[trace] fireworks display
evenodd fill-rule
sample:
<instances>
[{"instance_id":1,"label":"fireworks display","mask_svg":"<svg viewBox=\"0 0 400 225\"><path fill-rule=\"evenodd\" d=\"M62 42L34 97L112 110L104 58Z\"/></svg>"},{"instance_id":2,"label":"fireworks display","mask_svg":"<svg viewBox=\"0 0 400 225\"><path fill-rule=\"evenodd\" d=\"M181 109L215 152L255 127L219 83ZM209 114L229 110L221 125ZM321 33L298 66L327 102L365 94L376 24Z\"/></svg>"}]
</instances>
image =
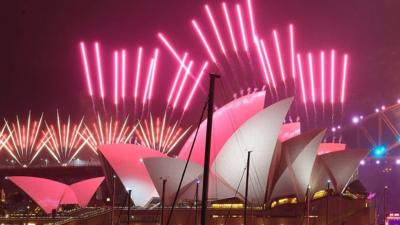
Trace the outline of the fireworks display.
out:
<instances>
[{"instance_id":1,"label":"fireworks display","mask_svg":"<svg viewBox=\"0 0 400 225\"><path fill-rule=\"evenodd\" d=\"M81 134L83 130L83 122L84 118L82 118L78 124L71 124L71 120L69 115L66 123L62 123L58 111L57 112L57 122L55 126L46 122L46 128L43 132L43 136L45 140L48 140L44 145L53 158L60 164L64 166L70 164L72 160L76 157L86 144L88 140L84 138Z\"/></svg>"},{"instance_id":2,"label":"fireworks display","mask_svg":"<svg viewBox=\"0 0 400 225\"><path fill-rule=\"evenodd\" d=\"M37 120L31 122L31 114L23 124L18 116L13 124L6 121L0 132L0 148L5 149L18 164L25 167L30 165L45 148L58 164L68 165L87 149L97 155L97 147L102 144L125 143L136 143L167 154L175 152L186 137L193 123L187 121L187 115L201 104L197 100L201 97L205 101L206 74L212 71L222 76L221 81L228 91L224 95L233 96L242 95L252 89L257 90L262 89L266 91L266 102L270 104L289 96L295 96L295 106L289 113L289 117L294 118L300 117L305 127L315 127L318 119L333 124L341 123L346 98L347 81L349 76L349 54L339 52L330 46L323 50L317 49L304 50L297 40L295 25L291 24L282 29L271 29L267 35L259 29L251 0L245 0L238 3L205 4L202 16L188 20L187 34L191 43L176 43L164 32L155 32L155 39L161 46L145 47L137 45L132 53L126 48L118 48L111 51L104 51L103 46L99 41L78 43L78 51L82 64L82 74L94 113L85 121L83 117L76 123L72 122L70 116L63 122L58 112L55 124L43 120L43 115ZM189 46L196 46L197 56L185 49ZM172 65L166 65L166 57L172 58ZM160 95L162 99L154 98Z\"/></svg>"},{"instance_id":3,"label":"fireworks display","mask_svg":"<svg viewBox=\"0 0 400 225\"><path fill-rule=\"evenodd\" d=\"M205 54L218 70L221 75L233 77L236 82L226 81L234 93L243 90L243 75L247 75L247 80L258 78L248 74L260 75L263 79L260 86L265 83L270 91L269 99L271 103L288 96L294 95L298 100L296 104L303 104L305 118L314 117L314 121L318 118L331 118L331 124L341 120L341 111L345 102L345 98L348 64L348 54L339 55L333 48L326 58L324 51L315 50L308 52L300 52L301 45L296 43L294 26L289 24L286 32L287 37L283 38L278 29L273 29L270 36L257 33L251 0L246 0L246 11L240 4L232 5L223 2L220 6L221 15L213 14L213 10L210 5L205 5L205 18L203 23L199 20L192 20L193 33L199 41L198 45L204 49ZM178 52L164 34L157 34L161 42L183 68L188 68L186 58L180 59ZM325 96L330 96L331 107L326 107ZM213 32L206 35L203 31L207 25ZM217 17L225 19L219 23L215 22ZM302 112L295 112L295 116L302 115ZM344 60L337 60L338 56ZM288 40L286 43L281 40ZM326 95L327 90L330 95Z\"/></svg>"},{"instance_id":4,"label":"fireworks display","mask_svg":"<svg viewBox=\"0 0 400 225\"><path fill-rule=\"evenodd\" d=\"M172 126L166 124L166 115L162 118L154 118L150 115L149 119L138 123L139 128L136 131L137 136L138 140L137 143L152 149L158 150L164 153L169 153L174 150L174 149L186 135L190 129L190 127L184 130L178 126L178 121L174 122Z\"/></svg>"},{"instance_id":5,"label":"fireworks display","mask_svg":"<svg viewBox=\"0 0 400 225\"><path fill-rule=\"evenodd\" d=\"M131 139L133 138L133 134L137 127L137 125L132 126L128 125L128 116L123 120L122 124L117 120L113 120L112 116L109 120L103 121L99 114L97 117L97 122L94 122L90 125L86 125L83 133L81 137L88 140L87 144L91 150L97 154L97 146L104 144L121 144L132 143Z\"/></svg>"},{"instance_id":6,"label":"fireworks display","mask_svg":"<svg viewBox=\"0 0 400 225\"><path fill-rule=\"evenodd\" d=\"M30 112L24 124L21 120L19 116L16 117L16 121L11 123L5 120L5 125L1 131L2 141L2 146L9 154L19 165L23 167L27 167L34 161L45 146L48 140L44 137L40 138L40 132L43 121L43 113L38 121L32 121Z\"/></svg>"}]
</instances>

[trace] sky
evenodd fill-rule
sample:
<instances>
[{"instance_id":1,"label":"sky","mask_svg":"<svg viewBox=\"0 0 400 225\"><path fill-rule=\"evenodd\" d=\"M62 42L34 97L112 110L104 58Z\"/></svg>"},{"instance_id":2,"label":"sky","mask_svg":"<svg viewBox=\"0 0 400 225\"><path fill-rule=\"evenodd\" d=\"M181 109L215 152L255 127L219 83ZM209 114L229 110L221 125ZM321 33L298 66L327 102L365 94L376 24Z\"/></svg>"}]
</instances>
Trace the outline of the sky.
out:
<instances>
[{"instance_id":1,"label":"sky","mask_svg":"<svg viewBox=\"0 0 400 225\"><path fill-rule=\"evenodd\" d=\"M189 49L200 58L206 56L199 41L192 41L195 37L190 27L190 19L195 18L205 21L204 4L209 3L216 11L220 1L175 0L171 1L139 0L122 1L84 0L55 1L50 0L11 0L2 2L0 26L2 30L0 37L0 62L1 70L0 93L0 117L13 118L17 114L25 114L30 110L37 116L42 112L53 115L57 109L77 117L91 110L91 104L88 96L79 53L78 42L83 41L90 43L98 40L109 54L115 48L126 48L134 52L138 45L143 45L148 54L156 45L162 49L165 58L169 57L157 39L156 34L161 31L167 34L180 49ZM274 29L285 29L290 22L295 25L299 51L336 48L341 53L347 52L350 57L348 92L345 114L349 116L355 113L364 114L371 113L375 107L385 104L390 105L399 97L398 88L400 84L400 29L398 29L400 1L394 0L335 0L275 1L253 0L257 26L260 33L268 34ZM164 98L169 88L161 84L157 89L155 98Z\"/></svg>"}]
</instances>

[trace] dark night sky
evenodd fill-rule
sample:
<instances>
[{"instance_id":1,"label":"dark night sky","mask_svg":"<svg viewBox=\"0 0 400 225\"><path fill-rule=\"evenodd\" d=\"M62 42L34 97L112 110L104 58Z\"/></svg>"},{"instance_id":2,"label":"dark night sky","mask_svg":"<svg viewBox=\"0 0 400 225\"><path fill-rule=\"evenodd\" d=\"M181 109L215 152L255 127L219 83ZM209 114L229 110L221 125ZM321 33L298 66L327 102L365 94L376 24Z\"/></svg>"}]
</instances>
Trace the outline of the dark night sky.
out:
<instances>
[{"instance_id":1,"label":"dark night sky","mask_svg":"<svg viewBox=\"0 0 400 225\"><path fill-rule=\"evenodd\" d=\"M0 88L0 117L12 117L17 113L25 113L30 109L37 114L43 111L47 113L55 112L56 108L72 114L79 114L87 110L88 102L78 48L78 42L84 40L90 43L98 39L110 53L113 48L126 47L134 49L140 44L148 49L160 44L156 38L156 31L163 31L183 47L191 50L200 48L194 45L199 42L190 41L194 37L188 23L192 17L206 19L202 6L206 1L182 0L166 1L144 0L119 1L79 0L58 1L50 0L10 0L1 2L0 13L1 17L0 54L1 77ZM254 0L256 19L260 32L268 33L274 28L285 29L288 23L293 22L297 30L297 41L301 48L315 50L334 47L342 52L348 52L351 58L350 69L348 113L355 112L371 112L375 106L393 103L399 95L400 75L400 0L332 0L326 1L316 0L296 1L292 0L274 1ZM207 1L214 7L218 7L214 1Z\"/></svg>"}]
</instances>

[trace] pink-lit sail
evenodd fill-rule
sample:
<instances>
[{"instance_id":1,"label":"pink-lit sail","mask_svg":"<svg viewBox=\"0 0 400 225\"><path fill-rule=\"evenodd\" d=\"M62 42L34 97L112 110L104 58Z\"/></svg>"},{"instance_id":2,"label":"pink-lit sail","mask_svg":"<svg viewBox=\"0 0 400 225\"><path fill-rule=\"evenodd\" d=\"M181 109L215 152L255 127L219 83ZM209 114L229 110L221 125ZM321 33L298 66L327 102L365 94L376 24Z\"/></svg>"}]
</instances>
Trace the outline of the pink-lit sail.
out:
<instances>
[{"instance_id":1,"label":"pink-lit sail","mask_svg":"<svg viewBox=\"0 0 400 225\"><path fill-rule=\"evenodd\" d=\"M251 117L264 108L265 92L257 92L252 94L241 97L227 104L220 108L214 113L213 122L213 144L211 147L211 162L213 162L218 153L224 144L241 125ZM194 146L191 161L196 163L203 164L204 160L204 155L206 127L206 119L201 124L197 139ZM178 157L184 159L186 159L189 153L194 136L193 132L190 137L186 141Z\"/></svg>"},{"instance_id":2,"label":"pink-lit sail","mask_svg":"<svg viewBox=\"0 0 400 225\"><path fill-rule=\"evenodd\" d=\"M132 190L132 194L131 197L135 205L143 207L152 197L157 197L158 195L150 177L146 170L145 166L142 161L143 158L152 157L166 157L164 154L142 146L122 144L115 144L111 145L103 145L99 146L99 150L124 186L125 190Z\"/></svg>"},{"instance_id":3,"label":"pink-lit sail","mask_svg":"<svg viewBox=\"0 0 400 225\"><path fill-rule=\"evenodd\" d=\"M78 205L81 207L87 207L91 199L103 181L104 181L105 177L95 177L97 178L93 178L77 182L70 185L69 184L69 188L72 190L76 197Z\"/></svg>"},{"instance_id":4,"label":"pink-lit sail","mask_svg":"<svg viewBox=\"0 0 400 225\"><path fill-rule=\"evenodd\" d=\"M318 155L328 154L331 153L339 151L344 151L346 148L346 144L338 143L321 143L318 150Z\"/></svg>"},{"instance_id":5,"label":"pink-lit sail","mask_svg":"<svg viewBox=\"0 0 400 225\"><path fill-rule=\"evenodd\" d=\"M20 176L11 176L6 178L16 185L32 198L43 211L47 214L51 213L62 205L78 205L81 207L86 207L92 197L103 181L105 177L98 177L85 180L69 185L63 183L48 179L38 177Z\"/></svg>"}]
</instances>

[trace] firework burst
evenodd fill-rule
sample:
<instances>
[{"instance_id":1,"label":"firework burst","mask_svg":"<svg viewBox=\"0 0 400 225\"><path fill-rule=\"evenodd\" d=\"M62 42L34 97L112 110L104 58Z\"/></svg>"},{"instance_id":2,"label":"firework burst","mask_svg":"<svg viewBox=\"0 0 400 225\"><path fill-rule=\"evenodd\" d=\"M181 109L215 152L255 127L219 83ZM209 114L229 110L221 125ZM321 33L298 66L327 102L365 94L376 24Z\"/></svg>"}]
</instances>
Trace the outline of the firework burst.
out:
<instances>
[{"instance_id":1,"label":"firework burst","mask_svg":"<svg viewBox=\"0 0 400 225\"><path fill-rule=\"evenodd\" d=\"M333 48L325 61L325 55L322 50L319 60L315 60L313 52L307 52L303 60L295 60L300 48L295 39L295 30L293 25L289 24L286 34L287 38L282 38L283 33L274 28L269 36L258 33L253 12L252 0L247 0L243 8L241 4L230 5L225 2L221 3L220 14L214 14L211 5L205 5L204 19L191 19L191 26L198 41L198 45L204 49L204 56L209 59L222 75L229 74L230 78L228 85L233 93L239 92L251 80L258 80L257 75L262 75L263 82L269 90L268 100L272 103L291 94L297 97L296 105L303 104L306 117L313 116L315 121L319 116L323 118L330 114L333 122L341 117L334 114L341 114L345 100L346 85L348 74L348 55L343 53L343 60L334 60L339 56ZM178 52L166 35L158 32L158 37L161 42L183 68L190 69L185 58L180 58ZM330 97L331 107L326 109L325 103L326 96ZM297 110L291 114L303 114ZM330 73L326 72L324 68L329 68ZM256 75L249 77L248 73ZM336 87L341 91L335 91ZM213 31L208 33L204 30ZM309 105L313 109L308 109Z\"/></svg>"},{"instance_id":2,"label":"firework burst","mask_svg":"<svg viewBox=\"0 0 400 225\"><path fill-rule=\"evenodd\" d=\"M284 29L272 29L267 33L263 33L257 26L256 16L253 12L253 5L251 0L232 4L224 1L218 5L205 4L203 17L191 19L189 25L194 37L187 40L194 40L196 45L203 51L203 59L179 49L164 32L158 32L157 37L164 48L149 51L139 46L133 55L124 49L114 50L113 55L112 76L104 76L100 43L94 42L94 54L90 54L83 42L80 43L83 70L89 96L103 100L112 96L105 93L114 93L113 101L116 111L115 118L119 118L118 109L122 106L124 117L133 111L133 119L139 122L135 133L140 143L164 152L165 135L161 130L158 138L153 127L156 131L158 120L161 127L166 129L180 126L185 114L190 108L191 102L195 100L196 93L203 89L204 74L212 69L224 76L229 76L224 82L231 93L227 94L241 93L248 87L261 88L266 91L267 104L271 104L289 96L295 96L295 106L289 113L289 118L305 117L304 124L311 127L315 126L320 119L331 118L332 124L342 120L342 114L345 101L348 73L348 54L337 53L336 49L303 51L301 43L296 42L295 26L291 23ZM156 109L151 104L153 93L159 91L157 71L166 71L158 68L163 65L162 49L170 54L163 54L171 56L177 63L177 71L172 72L175 76L170 78L170 90L165 103ZM101 142L121 142L101 133L102 127L97 122L97 131L92 127L91 140L92 149ZM103 83L112 83L113 91L106 91ZM153 117L150 112L157 113L164 116L160 118ZM102 81L107 77L113 77L113 82ZM97 78L98 88L91 84ZM111 133L110 120L106 129ZM97 76L92 76L91 71L97 71ZM169 123L177 118L178 123ZM109 116L109 111L105 108L105 114ZM133 110L125 107L133 106ZM157 139L162 140L156 144ZM164 113L160 112L161 107Z\"/></svg>"},{"instance_id":3,"label":"firework burst","mask_svg":"<svg viewBox=\"0 0 400 225\"><path fill-rule=\"evenodd\" d=\"M42 131L42 135L47 141L45 145L47 150L54 159L61 165L65 166L70 164L72 160L76 157L85 146L87 143L89 141L82 136L83 128L83 116L78 124L72 124L69 115L66 123L62 123L60 116L57 110L57 121L56 125L45 123L47 128Z\"/></svg>"},{"instance_id":4,"label":"firework burst","mask_svg":"<svg viewBox=\"0 0 400 225\"><path fill-rule=\"evenodd\" d=\"M121 144L132 143L133 135L138 125L130 126L128 123L129 117L127 117L123 120L122 124L117 120L113 120L112 116L109 120L104 121L98 113L97 118L97 122L94 122L89 126L85 124L85 128L82 137L88 140L87 144L93 152L97 153L97 146L104 144Z\"/></svg>"},{"instance_id":5,"label":"firework burst","mask_svg":"<svg viewBox=\"0 0 400 225\"><path fill-rule=\"evenodd\" d=\"M39 138L39 135L41 128L43 120L43 113L38 121L31 121L31 113L29 112L26 122L22 123L18 115L16 118L16 122L10 123L5 119L5 124L0 134L2 138L1 142L2 146L9 154L20 166L24 167L28 167L34 161L45 146L49 139L45 137ZM5 134L5 130L6 128L9 134Z\"/></svg>"},{"instance_id":6,"label":"firework burst","mask_svg":"<svg viewBox=\"0 0 400 225\"><path fill-rule=\"evenodd\" d=\"M179 122L177 121L172 125L167 125L166 116L160 118L158 117L154 119L151 113L149 119L146 119L138 123L138 128L135 133L137 137L136 141L137 143L152 149L158 150L162 152L167 154L174 150L175 148L186 135L189 132L190 128L184 129L178 127Z\"/></svg>"}]
</instances>

